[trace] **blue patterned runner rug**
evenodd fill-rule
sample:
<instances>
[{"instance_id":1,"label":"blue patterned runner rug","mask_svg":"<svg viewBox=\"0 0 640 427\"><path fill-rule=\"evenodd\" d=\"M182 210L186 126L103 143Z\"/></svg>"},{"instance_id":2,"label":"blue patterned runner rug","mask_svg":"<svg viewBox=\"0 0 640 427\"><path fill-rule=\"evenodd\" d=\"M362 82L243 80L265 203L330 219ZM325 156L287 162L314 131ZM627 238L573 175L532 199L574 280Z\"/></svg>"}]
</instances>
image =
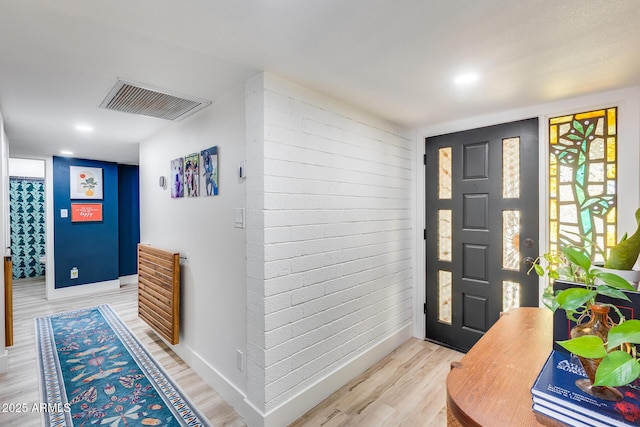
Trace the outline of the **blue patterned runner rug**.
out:
<instances>
[{"instance_id":1,"label":"blue patterned runner rug","mask_svg":"<svg viewBox=\"0 0 640 427\"><path fill-rule=\"evenodd\" d=\"M112 427L143 426L209 426L208 422L188 401L184 395L108 305L95 307L36 318L36 348L40 379L41 411L45 426L93 426L102 425Z\"/></svg>"}]
</instances>

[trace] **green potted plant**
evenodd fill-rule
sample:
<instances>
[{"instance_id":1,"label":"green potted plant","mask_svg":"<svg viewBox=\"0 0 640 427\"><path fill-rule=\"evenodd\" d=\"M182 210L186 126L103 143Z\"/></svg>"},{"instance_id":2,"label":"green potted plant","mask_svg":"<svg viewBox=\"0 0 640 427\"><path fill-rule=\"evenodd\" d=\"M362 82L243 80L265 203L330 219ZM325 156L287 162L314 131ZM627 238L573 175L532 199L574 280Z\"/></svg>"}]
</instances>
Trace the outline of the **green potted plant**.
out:
<instances>
[{"instance_id":1,"label":"green potted plant","mask_svg":"<svg viewBox=\"0 0 640 427\"><path fill-rule=\"evenodd\" d=\"M599 267L594 265L583 249L565 246L560 253L547 253L540 257L531 268L540 276L546 275L552 279L560 279L581 283L585 285L554 292L552 286L548 286L543 293L543 303L553 311L560 309L564 310L568 319L575 321L579 325L571 331L572 338L557 343L579 357L587 374L594 370L587 384L577 385L588 393L610 400L621 400L622 394L610 388L628 384L640 377L640 363L634 344L640 344L640 320L627 320L616 306L597 300L600 295L622 300L630 301L624 291L636 290L628 281L616 274L604 271ZM637 230L630 238L623 238L619 245L611 250L606 265L620 265L620 259L624 258L627 266L632 267L640 252L640 234ZM614 324L607 315L610 309L615 311L620 320ZM581 331L577 329L584 318L590 318L590 324ZM640 208L635 214L640 225ZM547 262L546 268L538 263L543 259ZM606 312L601 319L598 312ZM593 326L593 322L607 323ZM584 329L588 329L588 333L584 333Z\"/></svg>"},{"instance_id":2,"label":"green potted plant","mask_svg":"<svg viewBox=\"0 0 640 427\"><path fill-rule=\"evenodd\" d=\"M635 213L635 217L637 225L636 231L628 238L626 233L618 244L610 249L610 252L603 266L602 271L612 272L624 278L632 283L637 287L640 280L640 271L633 269L640 253L640 208Z\"/></svg>"}]
</instances>

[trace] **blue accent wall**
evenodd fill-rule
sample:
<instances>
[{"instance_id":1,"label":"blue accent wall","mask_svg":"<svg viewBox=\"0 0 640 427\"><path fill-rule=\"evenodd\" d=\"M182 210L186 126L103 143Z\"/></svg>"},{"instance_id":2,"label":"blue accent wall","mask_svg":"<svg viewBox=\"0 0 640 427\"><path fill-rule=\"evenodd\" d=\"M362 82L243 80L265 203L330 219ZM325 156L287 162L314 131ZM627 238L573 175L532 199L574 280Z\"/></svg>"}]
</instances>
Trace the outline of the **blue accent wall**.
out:
<instances>
[{"instance_id":1,"label":"blue accent wall","mask_svg":"<svg viewBox=\"0 0 640 427\"><path fill-rule=\"evenodd\" d=\"M55 272L55 288L61 288L91 283L115 280L119 278L119 267L118 165L114 163L59 157L53 157L53 185ZM68 172L71 165L103 168L103 200L74 200L73 203L103 203L103 222L71 223L70 177ZM77 267L79 272L77 279L70 279L70 272L73 267ZM69 217L61 218L61 209L67 209Z\"/></svg>"},{"instance_id":2,"label":"blue accent wall","mask_svg":"<svg viewBox=\"0 0 640 427\"><path fill-rule=\"evenodd\" d=\"M139 167L137 166L118 164L119 212L119 275L124 276L137 274L137 246L140 240L140 214L139 191Z\"/></svg>"}]
</instances>

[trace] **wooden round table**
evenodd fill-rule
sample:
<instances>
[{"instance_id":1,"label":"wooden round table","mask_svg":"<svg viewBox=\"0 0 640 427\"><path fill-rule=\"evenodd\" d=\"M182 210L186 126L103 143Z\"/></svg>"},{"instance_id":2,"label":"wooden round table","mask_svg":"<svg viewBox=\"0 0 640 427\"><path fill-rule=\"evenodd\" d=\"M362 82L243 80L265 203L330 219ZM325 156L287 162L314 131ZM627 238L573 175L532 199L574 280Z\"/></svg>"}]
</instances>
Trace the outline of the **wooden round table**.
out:
<instances>
[{"instance_id":1,"label":"wooden round table","mask_svg":"<svg viewBox=\"0 0 640 427\"><path fill-rule=\"evenodd\" d=\"M481 426L485 427L498 426L563 426L564 424L540 414L533 412L530 389L552 349L552 312L545 308L531 308L527 307L512 310L504 314L459 362L453 362L447 378L447 426Z\"/></svg>"}]
</instances>

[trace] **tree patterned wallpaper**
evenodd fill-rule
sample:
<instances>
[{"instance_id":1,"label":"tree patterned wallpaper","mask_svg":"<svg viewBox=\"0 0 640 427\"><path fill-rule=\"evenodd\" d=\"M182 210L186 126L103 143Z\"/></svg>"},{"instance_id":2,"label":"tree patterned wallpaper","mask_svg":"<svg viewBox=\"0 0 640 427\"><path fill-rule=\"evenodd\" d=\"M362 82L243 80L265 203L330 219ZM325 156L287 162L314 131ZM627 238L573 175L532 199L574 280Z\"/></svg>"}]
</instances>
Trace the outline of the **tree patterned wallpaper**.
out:
<instances>
[{"instance_id":1,"label":"tree patterned wallpaper","mask_svg":"<svg viewBox=\"0 0 640 427\"><path fill-rule=\"evenodd\" d=\"M43 180L24 178L10 178L10 215L11 249L13 261L13 279L19 279L44 276L44 265L39 262L40 257L45 255L45 197Z\"/></svg>"}]
</instances>

